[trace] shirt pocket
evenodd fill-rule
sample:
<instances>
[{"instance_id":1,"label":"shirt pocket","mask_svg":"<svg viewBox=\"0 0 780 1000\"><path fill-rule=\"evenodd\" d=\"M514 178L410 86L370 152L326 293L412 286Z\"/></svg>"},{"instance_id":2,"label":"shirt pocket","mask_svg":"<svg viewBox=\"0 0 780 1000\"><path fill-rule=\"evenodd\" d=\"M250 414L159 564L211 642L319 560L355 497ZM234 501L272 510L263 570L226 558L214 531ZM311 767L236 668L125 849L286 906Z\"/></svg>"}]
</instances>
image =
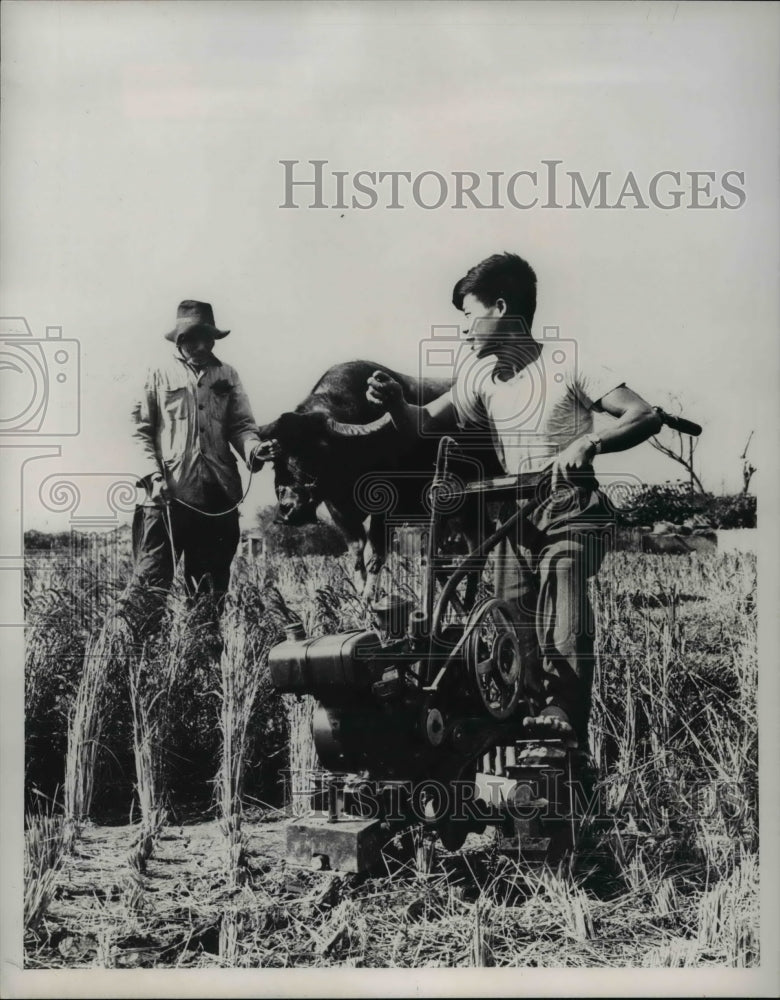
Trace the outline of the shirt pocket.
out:
<instances>
[{"instance_id":1,"label":"shirt pocket","mask_svg":"<svg viewBox=\"0 0 780 1000\"><path fill-rule=\"evenodd\" d=\"M187 415L187 395L188 391L186 387L180 387L176 388L166 388L163 393L162 406L165 415L168 420L176 420L185 419Z\"/></svg>"},{"instance_id":2,"label":"shirt pocket","mask_svg":"<svg viewBox=\"0 0 780 1000\"><path fill-rule=\"evenodd\" d=\"M208 411L210 420L223 430L222 426L228 417L231 401L232 389L216 391L210 386L208 394Z\"/></svg>"}]
</instances>

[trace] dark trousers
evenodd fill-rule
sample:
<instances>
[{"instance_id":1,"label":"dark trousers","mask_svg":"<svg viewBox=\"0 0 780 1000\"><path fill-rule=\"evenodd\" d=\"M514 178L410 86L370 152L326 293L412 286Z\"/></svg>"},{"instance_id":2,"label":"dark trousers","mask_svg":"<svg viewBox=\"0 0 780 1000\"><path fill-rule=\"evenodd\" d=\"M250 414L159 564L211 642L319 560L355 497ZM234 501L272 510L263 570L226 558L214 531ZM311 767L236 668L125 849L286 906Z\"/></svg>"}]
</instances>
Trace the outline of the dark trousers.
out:
<instances>
[{"instance_id":1,"label":"dark trousers","mask_svg":"<svg viewBox=\"0 0 780 1000\"><path fill-rule=\"evenodd\" d=\"M582 530L582 526L566 528L559 523L554 531L534 530L514 533L499 546L496 556L496 594L515 606L518 616L518 630L526 671L526 690L536 709L556 705L566 713L582 743L586 742L593 679L595 622L588 595L588 579L598 571L612 536L611 524L602 521Z\"/></svg>"},{"instance_id":2,"label":"dark trousers","mask_svg":"<svg viewBox=\"0 0 780 1000\"><path fill-rule=\"evenodd\" d=\"M185 581L191 596L209 592L214 595L216 613L221 615L229 582L231 565L240 537L238 511L216 516L207 516L184 507L174 500L167 506L140 506L136 508L132 529L134 571L125 596L126 606L143 606L143 622L140 626L144 633L158 625L179 559L183 556Z\"/></svg>"}]
</instances>

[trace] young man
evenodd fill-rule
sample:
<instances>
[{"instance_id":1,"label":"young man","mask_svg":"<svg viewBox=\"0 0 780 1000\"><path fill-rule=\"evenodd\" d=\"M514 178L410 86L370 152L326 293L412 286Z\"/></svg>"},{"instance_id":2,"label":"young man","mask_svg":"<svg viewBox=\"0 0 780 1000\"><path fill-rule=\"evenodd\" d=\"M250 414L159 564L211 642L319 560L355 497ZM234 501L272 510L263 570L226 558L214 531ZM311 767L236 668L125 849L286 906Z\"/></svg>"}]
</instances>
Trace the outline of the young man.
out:
<instances>
[{"instance_id":1,"label":"young man","mask_svg":"<svg viewBox=\"0 0 780 1000\"><path fill-rule=\"evenodd\" d=\"M276 442L261 441L248 399L236 371L213 355L214 343L230 333L216 328L212 307L207 303L187 299L178 306L176 327L164 336L174 346L165 362L148 370L144 387L132 413L134 432L144 467L138 482L148 491L145 503L136 508L133 525L134 571L125 602L132 606L132 595L146 605L142 631L157 626L179 557L184 556L185 577L192 592L210 588L216 597L216 608L221 612L228 585L231 563L239 541L239 517L237 509L244 491L231 447L244 458L250 470L257 473L276 452Z\"/></svg>"},{"instance_id":2,"label":"young man","mask_svg":"<svg viewBox=\"0 0 780 1000\"><path fill-rule=\"evenodd\" d=\"M592 461L598 453L630 449L659 431L661 421L650 406L607 369L581 366L572 342L534 340L530 331L536 305L536 276L529 264L514 253L494 254L471 269L454 287L452 302L465 316L464 334L472 352L458 367L452 389L421 409L405 402L399 384L377 371L368 382L367 398L387 409L401 432L414 435L420 427L445 432L456 427L485 429L507 474L534 473L553 463L553 483L550 498L528 518L536 528L532 537L510 538L518 565L499 582L499 596L518 603L520 624L535 629L542 670L529 658L529 690L538 692L539 713L524 720L531 734L557 736L586 745L593 663L593 627L586 580L599 570L612 509L592 478ZM593 411L603 411L617 419L597 437L593 432Z\"/></svg>"}]
</instances>

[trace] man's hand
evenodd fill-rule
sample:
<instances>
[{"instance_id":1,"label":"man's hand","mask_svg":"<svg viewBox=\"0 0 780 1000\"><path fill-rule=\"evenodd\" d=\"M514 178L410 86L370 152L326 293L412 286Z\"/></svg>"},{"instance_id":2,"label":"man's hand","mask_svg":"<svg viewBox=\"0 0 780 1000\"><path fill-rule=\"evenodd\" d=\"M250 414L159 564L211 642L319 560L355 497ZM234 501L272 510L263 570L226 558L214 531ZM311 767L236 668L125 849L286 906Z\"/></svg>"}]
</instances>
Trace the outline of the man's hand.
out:
<instances>
[{"instance_id":1,"label":"man's hand","mask_svg":"<svg viewBox=\"0 0 780 1000\"><path fill-rule=\"evenodd\" d=\"M403 402L403 389L400 383L382 371L377 370L368 379L366 396L369 401L391 412Z\"/></svg>"},{"instance_id":2,"label":"man's hand","mask_svg":"<svg viewBox=\"0 0 780 1000\"><path fill-rule=\"evenodd\" d=\"M260 471L266 461L271 461L281 453L281 448L277 439L268 439L261 442L254 447L250 455L248 466L251 472L255 472Z\"/></svg>"},{"instance_id":3,"label":"man's hand","mask_svg":"<svg viewBox=\"0 0 780 1000\"><path fill-rule=\"evenodd\" d=\"M596 453L596 447L592 441L585 437L581 437L576 439L557 455L552 468L552 477L551 492L554 493L559 485L566 482L576 485L582 485L584 480L592 475L592 460Z\"/></svg>"}]
</instances>

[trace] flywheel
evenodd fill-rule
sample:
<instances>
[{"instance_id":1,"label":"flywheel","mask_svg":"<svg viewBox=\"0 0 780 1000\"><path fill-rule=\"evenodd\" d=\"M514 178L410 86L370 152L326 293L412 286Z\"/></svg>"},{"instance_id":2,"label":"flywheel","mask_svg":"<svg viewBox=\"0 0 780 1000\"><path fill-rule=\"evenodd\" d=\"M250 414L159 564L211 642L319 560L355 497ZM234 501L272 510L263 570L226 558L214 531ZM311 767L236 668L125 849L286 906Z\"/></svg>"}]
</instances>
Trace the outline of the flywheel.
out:
<instances>
[{"instance_id":1,"label":"flywheel","mask_svg":"<svg viewBox=\"0 0 780 1000\"><path fill-rule=\"evenodd\" d=\"M488 714L498 720L506 720L515 712L523 692L524 671L520 646L516 630L515 618L508 602L493 597L481 602L473 608L467 623L464 652L466 667L472 686Z\"/></svg>"}]
</instances>

